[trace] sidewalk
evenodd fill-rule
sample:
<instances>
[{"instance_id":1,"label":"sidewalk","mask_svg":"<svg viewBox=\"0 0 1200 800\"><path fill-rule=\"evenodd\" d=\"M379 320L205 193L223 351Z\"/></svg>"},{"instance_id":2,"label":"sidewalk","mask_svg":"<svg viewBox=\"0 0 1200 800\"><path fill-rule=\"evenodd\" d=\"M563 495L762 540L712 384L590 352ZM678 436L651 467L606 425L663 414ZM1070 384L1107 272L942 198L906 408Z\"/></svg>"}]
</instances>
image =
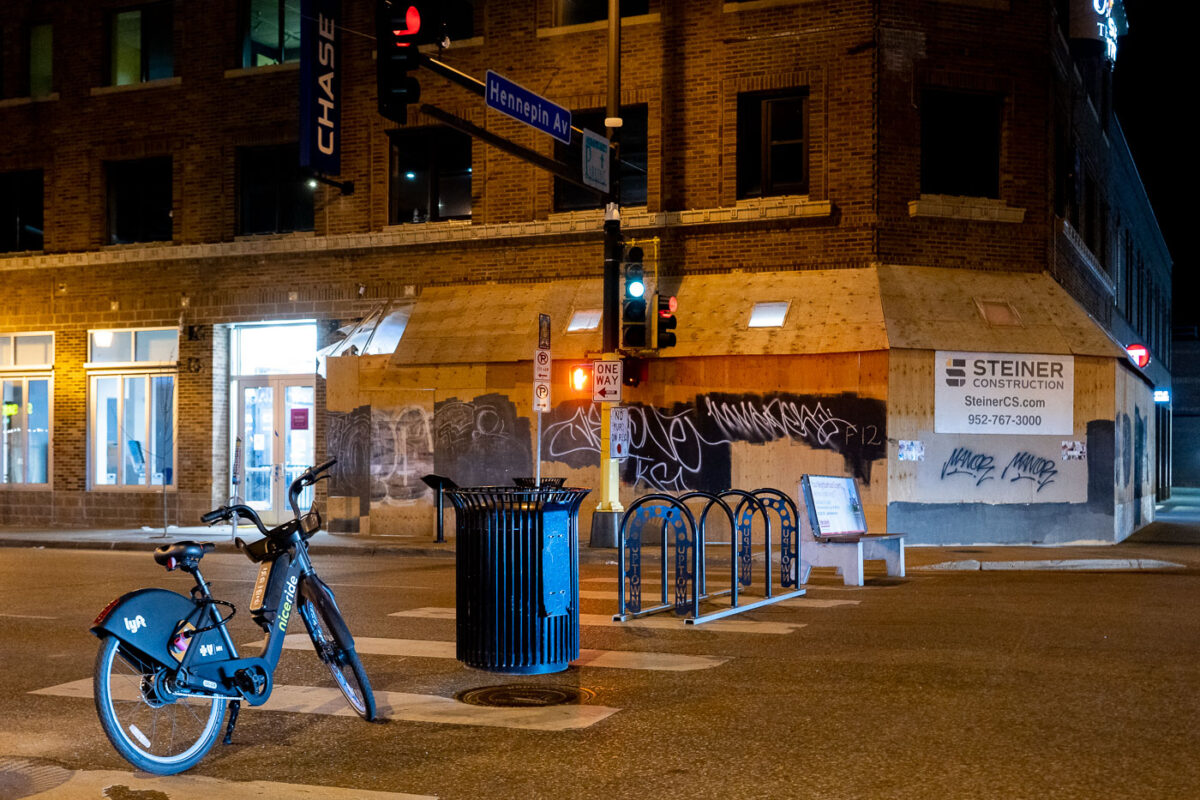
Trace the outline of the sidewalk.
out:
<instances>
[{"instance_id":1,"label":"sidewalk","mask_svg":"<svg viewBox=\"0 0 1200 800\"><path fill-rule=\"evenodd\" d=\"M1200 568L1200 489L1175 488L1171 499L1157 507L1155 521L1117 545L1003 546L906 546L907 568L913 572L931 568L988 569L1045 569L1045 562L1073 562L1062 568L1088 569L1087 561L1096 561L1090 568L1135 568L1140 560L1170 562L1192 568ZM222 552L234 549L229 525L182 527L127 529L29 529L0 526L0 547L32 547L148 551L164 543L184 539L215 541ZM436 543L434 533L390 536L364 536L318 532L309 543L313 553L348 555L394 554L421 557L455 557L453 526L446 530L446 543ZM587 544L587 531L581 531L581 562L590 563L616 562L616 549L592 549ZM257 532L249 526L240 528L238 535L249 542L257 538Z\"/></svg>"}]
</instances>

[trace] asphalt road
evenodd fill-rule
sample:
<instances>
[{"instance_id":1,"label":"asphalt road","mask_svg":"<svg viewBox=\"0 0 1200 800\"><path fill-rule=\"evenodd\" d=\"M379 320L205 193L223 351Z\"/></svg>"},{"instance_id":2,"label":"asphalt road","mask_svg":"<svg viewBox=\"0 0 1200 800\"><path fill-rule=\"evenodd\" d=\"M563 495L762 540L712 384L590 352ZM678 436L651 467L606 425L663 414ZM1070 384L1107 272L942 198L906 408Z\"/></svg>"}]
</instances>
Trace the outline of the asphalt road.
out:
<instances>
[{"instance_id":1,"label":"asphalt road","mask_svg":"<svg viewBox=\"0 0 1200 800\"><path fill-rule=\"evenodd\" d=\"M29 796L64 798L370 797L519 798L1200 798L1200 702L1197 698L1200 568L1130 572L915 572L900 580L869 572L867 587L849 590L828 572L817 576L803 601L747 612L745 629L584 626L584 650L662 654L636 667L575 666L554 676L510 677L467 668L452 658L430 656L440 642L453 642L454 565L448 557L316 556L317 568L338 595L377 693L386 698L452 698L461 690L503 684L583 688L596 718L573 730L538 730L501 724L462 724L445 701L427 718L402 705L381 725L326 713L243 708L233 746L219 745L187 776L158 780L132 770L108 745L89 698L33 693L90 678L97 642L87 631L93 617L113 596L150 584L186 592L189 580L155 566L148 553L0 548L0 800ZM216 595L246 606L256 567L236 553L216 553L203 561ZM584 614L609 615L615 609L614 566L586 563L581 568ZM329 688L333 684L310 650L285 650L276 685ZM243 609L232 624L238 645L261 638Z\"/></svg>"}]
</instances>

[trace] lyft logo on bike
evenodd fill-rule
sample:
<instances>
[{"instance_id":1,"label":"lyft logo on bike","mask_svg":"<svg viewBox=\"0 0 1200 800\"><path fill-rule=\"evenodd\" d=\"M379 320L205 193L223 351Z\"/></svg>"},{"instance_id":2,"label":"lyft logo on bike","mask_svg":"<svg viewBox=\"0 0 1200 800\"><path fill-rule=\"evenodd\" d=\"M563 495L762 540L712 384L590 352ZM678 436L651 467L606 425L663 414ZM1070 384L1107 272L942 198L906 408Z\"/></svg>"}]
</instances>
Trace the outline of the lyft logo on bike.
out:
<instances>
[{"instance_id":1,"label":"lyft logo on bike","mask_svg":"<svg viewBox=\"0 0 1200 800\"><path fill-rule=\"evenodd\" d=\"M278 627L281 632L286 632L286 628L295 596L297 584L297 576L292 576L285 588L284 593L284 601L279 616Z\"/></svg>"},{"instance_id":2,"label":"lyft logo on bike","mask_svg":"<svg viewBox=\"0 0 1200 800\"><path fill-rule=\"evenodd\" d=\"M142 615L138 615L131 620L128 616L124 618L124 623L127 629L132 633L136 633L143 627L147 625L146 621Z\"/></svg>"}]
</instances>

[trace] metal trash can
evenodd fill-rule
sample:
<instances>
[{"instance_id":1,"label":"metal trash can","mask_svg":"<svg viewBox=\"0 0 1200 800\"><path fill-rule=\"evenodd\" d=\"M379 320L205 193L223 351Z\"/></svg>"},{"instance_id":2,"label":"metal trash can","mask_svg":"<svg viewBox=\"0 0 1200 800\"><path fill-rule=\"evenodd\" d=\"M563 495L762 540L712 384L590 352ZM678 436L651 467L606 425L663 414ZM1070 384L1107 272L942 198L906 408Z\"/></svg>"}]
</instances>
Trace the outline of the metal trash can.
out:
<instances>
[{"instance_id":1,"label":"metal trash can","mask_svg":"<svg viewBox=\"0 0 1200 800\"><path fill-rule=\"evenodd\" d=\"M456 509L456 653L458 660L478 669L514 674L537 674L563 671L579 654L578 549L578 510L589 489L563 488L524 489L508 487L479 487L446 490Z\"/></svg>"}]
</instances>

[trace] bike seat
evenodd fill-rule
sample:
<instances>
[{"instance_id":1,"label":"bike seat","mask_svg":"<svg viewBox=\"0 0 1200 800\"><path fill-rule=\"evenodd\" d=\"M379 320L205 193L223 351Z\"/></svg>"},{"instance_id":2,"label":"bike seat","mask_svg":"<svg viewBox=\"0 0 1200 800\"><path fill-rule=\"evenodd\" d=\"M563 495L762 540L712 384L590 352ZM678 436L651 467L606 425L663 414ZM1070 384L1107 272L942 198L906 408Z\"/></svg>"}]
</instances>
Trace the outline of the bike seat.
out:
<instances>
[{"instance_id":1,"label":"bike seat","mask_svg":"<svg viewBox=\"0 0 1200 800\"><path fill-rule=\"evenodd\" d=\"M194 565L201 559L206 552L215 550L215 544L211 542L198 542L190 540L185 540L157 547L154 552L154 558L157 563L166 567L170 570L181 564L188 565Z\"/></svg>"}]
</instances>

